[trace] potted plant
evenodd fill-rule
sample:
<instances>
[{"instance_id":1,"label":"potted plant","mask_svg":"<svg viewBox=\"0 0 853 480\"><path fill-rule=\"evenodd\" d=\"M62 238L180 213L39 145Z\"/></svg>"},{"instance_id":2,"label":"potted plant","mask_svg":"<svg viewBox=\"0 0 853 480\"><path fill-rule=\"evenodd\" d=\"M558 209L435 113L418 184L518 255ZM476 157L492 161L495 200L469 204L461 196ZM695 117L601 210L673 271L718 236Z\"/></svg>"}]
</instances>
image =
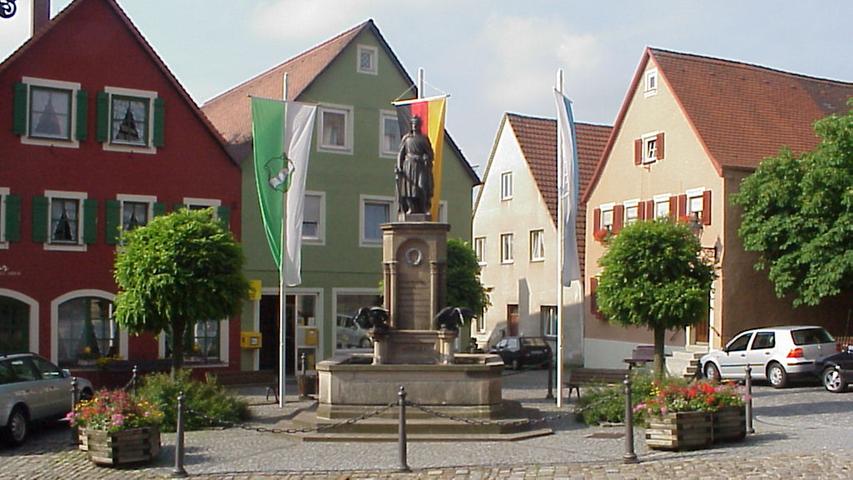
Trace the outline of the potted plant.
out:
<instances>
[{"instance_id":1,"label":"potted plant","mask_svg":"<svg viewBox=\"0 0 853 480\"><path fill-rule=\"evenodd\" d=\"M86 450L91 461L100 465L115 465L150 461L160 453L160 432L159 427L163 419L163 413L155 405L143 400L136 400L126 392L119 390L101 390L90 400L80 402L67 417L72 427L78 428L80 432L81 450Z\"/></svg>"},{"instance_id":2,"label":"potted plant","mask_svg":"<svg viewBox=\"0 0 853 480\"><path fill-rule=\"evenodd\" d=\"M713 426L714 442L739 441L744 439L746 435L745 401L743 395L733 381L713 386L714 390L709 395L714 405L712 420Z\"/></svg>"},{"instance_id":3,"label":"potted plant","mask_svg":"<svg viewBox=\"0 0 853 480\"><path fill-rule=\"evenodd\" d=\"M675 383L666 383L656 382L652 389L651 396L643 403L637 404L634 411L643 411L648 417L648 427L646 431L646 440L649 447L654 449L683 450L708 447L713 441L712 406L707 402L704 386L697 384L686 386Z\"/></svg>"}]
</instances>

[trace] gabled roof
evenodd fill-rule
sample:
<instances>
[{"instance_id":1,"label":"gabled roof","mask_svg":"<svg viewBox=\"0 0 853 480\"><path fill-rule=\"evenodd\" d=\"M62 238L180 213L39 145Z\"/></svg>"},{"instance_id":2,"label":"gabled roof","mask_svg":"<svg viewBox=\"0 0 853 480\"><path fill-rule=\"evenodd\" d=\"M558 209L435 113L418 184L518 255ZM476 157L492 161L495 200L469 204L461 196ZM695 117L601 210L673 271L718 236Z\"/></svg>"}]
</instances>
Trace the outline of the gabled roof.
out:
<instances>
[{"instance_id":1,"label":"gabled roof","mask_svg":"<svg viewBox=\"0 0 853 480\"><path fill-rule=\"evenodd\" d=\"M615 122L613 134L598 165L592 182L583 197L587 199L597 180L618 135L627 110L641 81L647 62L652 62L658 69L660 78L670 90L720 176L724 169L754 170L764 158L777 154L781 146L789 146L795 153L813 149L820 141L811 128L815 121L829 114L847 112L847 99L853 96L853 83L805 76L741 62L708 57L653 48L647 48L644 52Z\"/></svg>"},{"instance_id":2,"label":"gabled roof","mask_svg":"<svg viewBox=\"0 0 853 480\"><path fill-rule=\"evenodd\" d=\"M0 64L0 74L19 58L25 55L42 38L50 33L56 25L62 22L68 17L81 5L90 1L99 1L109 6L116 15L118 19L124 23L128 30L177 91L200 121L206 128L231 161L237 164L237 159L231 155L224 140L215 127L200 109L166 65L162 59L151 46L115 0L75 0L48 22L46 27L30 38Z\"/></svg>"},{"instance_id":3,"label":"gabled roof","mask_svg":"<svg viewBox=\"0 0 853 480\"><path fill-rule=\"evenodd\" d=\"M415 84L378 29L372 19L368 20L238 85L212 98L203 104L202 108L230 144L235 145L234 151L247 157L251 140L251 120L250 103L247 99L249 95L272 98L281 98L284 86L284 74L288 73L287 99L299 100L300 95L316 80L356 37L364 31L371 31L390 58L395 68L415 91ZM446 131L447 144L454 150L462 161L463 167L476 185L480 183L479 177L470 166L456 143Z\"/></svg>"}]
</instances>

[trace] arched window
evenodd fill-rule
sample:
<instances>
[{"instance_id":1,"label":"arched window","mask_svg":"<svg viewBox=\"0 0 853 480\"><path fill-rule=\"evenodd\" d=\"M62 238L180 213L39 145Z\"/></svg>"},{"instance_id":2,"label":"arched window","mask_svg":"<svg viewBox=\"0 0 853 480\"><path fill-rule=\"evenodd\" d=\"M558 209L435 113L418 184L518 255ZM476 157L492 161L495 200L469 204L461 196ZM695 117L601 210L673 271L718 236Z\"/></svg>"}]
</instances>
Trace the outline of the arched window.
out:
<instances>
[{"instance_id":1,"label":"arched window","mask_svg":"<svg viewBox=\"0 0 853 480\"><path fill-rule=\"evenodd\" d=\"M103 356L113 356L118 354L119 348L119 333L118 328L113 318L113 303L106 299L94 297L78 297L62 303L58 308L58 363L62 366L83 365Z\"/></svg>"},{"instance_id":2,"label":"arched window","mask_svg":"<svg viewBox=\"0 0 853 480\"><path fill-rule=\"evenodd\" d=\"M30 351L29 332L30 308L28 304L10 297L0 296L0 353L15 353L26 352Z\"/></svg>"}]
</instances>

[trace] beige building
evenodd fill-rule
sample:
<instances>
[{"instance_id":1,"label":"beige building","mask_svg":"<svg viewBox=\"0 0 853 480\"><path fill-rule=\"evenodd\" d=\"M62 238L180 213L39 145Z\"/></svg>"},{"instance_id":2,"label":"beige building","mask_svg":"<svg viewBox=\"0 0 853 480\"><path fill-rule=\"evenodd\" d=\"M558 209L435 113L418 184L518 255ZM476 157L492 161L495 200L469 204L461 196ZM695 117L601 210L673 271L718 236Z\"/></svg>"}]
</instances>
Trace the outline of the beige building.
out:
<instances>
[{"instance_id":1,"label":"beige building","mask_svg":"<svg viewBox=\"0 0 853 480\"><path fill-rule=\"evenodd\" d=\"M511 114L504 114L484 174L483 185L476 198L473 220L474 247L481 265L481 281L489 291L491 304L471 333L482 346L491 346L504 335L545 336L555 343L557 331L557 184L557 137L555 120ZM570 288L565 288L563 324L566 362L579 362L582 358L582 298L579 281ZM577 137L580 167L579 171L581 190L587 185L612 127L577 123ZM581 272L583 267L584 210L578 212L578 244L581 251Z\"/></svg>"},{"instance_id":2,"label":"beige building","mask_svg":"<svg viewBox=\"0 0 853 480\"><path fill-rule=\"evenodd\" d=\"M599 239L608 229L616 235L624 225L640 220L669 216L702 224L701 241L705 256L715 262L719 273L711 294L708 320L693 328L667 333L668 351L695 345L700 348L719 347L743 329L768 325L799 324L822 324L835 334L843 334L844 322L853 298L831 298L819 308L792 308L790 301L777 299L765 271L754 271L755 255L744 251L737 233L741 216L730 200L743 178L753 172L763 158L776 154L784 144L799 153L814 148L819 141L811 129L813 121L835 112L846 112L846 101L853 93L853 84L813 78L743 63L648 48L644 53L617 118L611 136L584 197L590 213L586 219L586 276L585 365L596 367L618 367L638 343L651 344L653 340L650 330L611 325L596 312L594 300L598 260L605 250Z\"/></svg>"}]
</instances>

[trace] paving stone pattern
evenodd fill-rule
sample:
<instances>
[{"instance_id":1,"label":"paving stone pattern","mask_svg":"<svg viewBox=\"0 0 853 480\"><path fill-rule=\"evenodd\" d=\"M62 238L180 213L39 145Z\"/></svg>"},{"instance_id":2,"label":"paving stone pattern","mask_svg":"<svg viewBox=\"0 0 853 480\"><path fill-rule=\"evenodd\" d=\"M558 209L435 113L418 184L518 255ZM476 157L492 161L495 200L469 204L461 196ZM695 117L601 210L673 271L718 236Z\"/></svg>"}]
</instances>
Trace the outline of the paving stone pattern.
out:
<instances>
[{"instance_id":1,"label":"paving stone pattern","mask_svg":"<svg viewBox=\"0 0 853 480\"><path fill-rule=\"evenodd\" d=\"M194 478L225 479L281 478L332 479L480 479L663 478L853 478L853 393L830 394L817 386L800 386L779 391L760 385L755 391L756 434L741 442L693 452L662 452L645 449L642 429L635 432L635 446L642 463L623 466L624 440L621 427L587 427L568 418L551 423L555 435L517 442L412 442L408 448L408 460L413 473L398 474L398 453L396 443L304 443L290 436L231 428L187 433L185 468ZM68 431L58 425L38 430L27 445L18 449L0 448L0 479L113 479L167 478L174 462L174 435L163 434L163 449L156 464L136 469L114 469L95 466L70 444ZM521 401L527 407L541 409L545 414L557 412L553 403L545 400L545 373L539 370L504 378L505 397ZM290 426L290 419L297 412L310 406L310 402L292 402L284 409L264 403L263 389L249 389L242 391L253 404L251 425L280 428Z\"/></svg>"}]
</instances>

